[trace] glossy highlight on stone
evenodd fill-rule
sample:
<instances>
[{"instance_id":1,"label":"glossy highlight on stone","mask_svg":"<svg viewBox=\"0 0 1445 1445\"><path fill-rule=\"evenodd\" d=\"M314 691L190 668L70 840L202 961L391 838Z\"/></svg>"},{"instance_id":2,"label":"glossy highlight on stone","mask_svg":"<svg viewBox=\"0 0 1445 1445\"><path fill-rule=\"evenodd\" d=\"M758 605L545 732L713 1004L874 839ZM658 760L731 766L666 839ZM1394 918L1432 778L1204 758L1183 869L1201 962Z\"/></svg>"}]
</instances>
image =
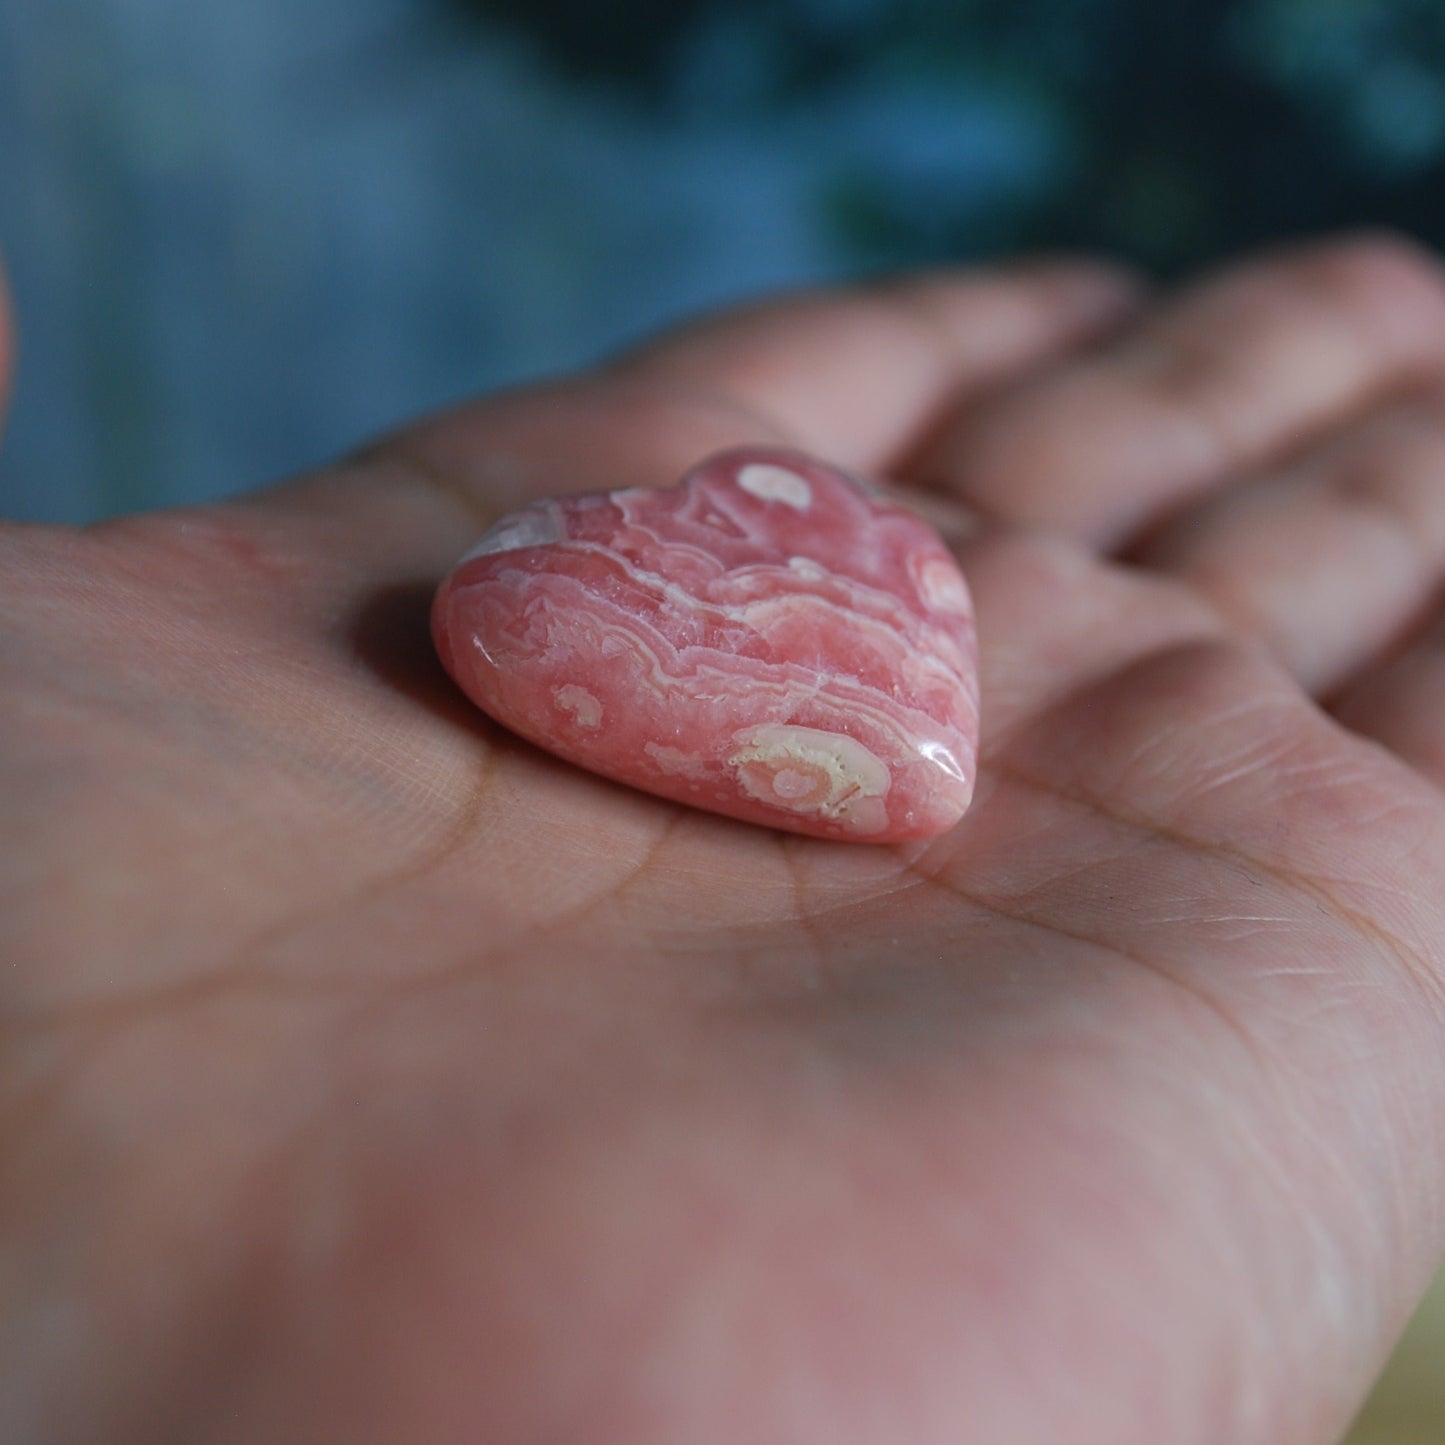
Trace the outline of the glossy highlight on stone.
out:
<instances>
[{"instance_id":1,"label":"glossy highlight on stone","mask_svg":"<svg viewBox=\"0 0 1445 1445\"><path fill-rule=\"evenodd\" d=\"M797 452L755 446L711 456L670 489L631 488L537 502L498 521L443 581L434 603L433 633L441 658L463 691L495 720L562 759L662 797L770 827L834 839L882 843L934 836L957 823L973 794L978 738L978 674L972 602L956 563L932 527L839 470Z\"/></svg>"}]
</instances>

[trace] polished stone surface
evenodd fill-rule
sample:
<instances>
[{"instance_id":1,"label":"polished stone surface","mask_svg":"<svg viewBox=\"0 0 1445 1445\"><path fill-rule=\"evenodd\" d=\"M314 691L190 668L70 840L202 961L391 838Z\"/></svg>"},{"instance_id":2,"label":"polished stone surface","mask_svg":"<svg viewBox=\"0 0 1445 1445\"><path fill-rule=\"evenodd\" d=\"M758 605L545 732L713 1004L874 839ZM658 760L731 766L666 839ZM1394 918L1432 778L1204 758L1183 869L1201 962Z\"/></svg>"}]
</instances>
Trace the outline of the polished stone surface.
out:
<instances>
[{"instance_id":1,"label":"polished stone surface","mask_svg":"<svg viewBox=\"0 0 1445 1445\"><path fill-rule=\"evenodd\" d=\"M442 660L463 690L496 721L564 759L620 782L699 808L790 831L853 841L888 842L936 835L956 824L972 796L978 741L978 677L972 604L958 566L930 526L831 467L795 452L749 447L710 457L670 490L629 489L539 502L499 521L445 579L434 602L433 631Z\"/></svg>"}]
</instances>

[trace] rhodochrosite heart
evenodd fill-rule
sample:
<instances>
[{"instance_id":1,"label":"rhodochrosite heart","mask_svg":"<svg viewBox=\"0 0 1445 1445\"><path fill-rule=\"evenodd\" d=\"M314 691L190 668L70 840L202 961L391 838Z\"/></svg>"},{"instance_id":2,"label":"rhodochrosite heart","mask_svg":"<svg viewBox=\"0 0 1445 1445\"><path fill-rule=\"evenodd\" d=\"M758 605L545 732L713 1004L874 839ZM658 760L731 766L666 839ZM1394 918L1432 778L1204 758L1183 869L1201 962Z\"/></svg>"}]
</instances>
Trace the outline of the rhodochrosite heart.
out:
<instances>
[{"instance_id":1,"label":"rhodochrosite heart","mask_svg":"<svg viewBox=\"0 0 1445 1445\"><path fill-rule=\"evenodd\" d=\"M432 627L441 658L462 689L495 720L554 754L604 776L679 802L777 828L830 838L882 842L937 835L957 822L972 796L978 741L978 679L972 606L963 578L937 533L911 512L877 499L846 474L798 453L749 447L710 457L669 490L629 489L538 502L501 519L445 579L435 601Z\"/></svg>"}]
</instances>

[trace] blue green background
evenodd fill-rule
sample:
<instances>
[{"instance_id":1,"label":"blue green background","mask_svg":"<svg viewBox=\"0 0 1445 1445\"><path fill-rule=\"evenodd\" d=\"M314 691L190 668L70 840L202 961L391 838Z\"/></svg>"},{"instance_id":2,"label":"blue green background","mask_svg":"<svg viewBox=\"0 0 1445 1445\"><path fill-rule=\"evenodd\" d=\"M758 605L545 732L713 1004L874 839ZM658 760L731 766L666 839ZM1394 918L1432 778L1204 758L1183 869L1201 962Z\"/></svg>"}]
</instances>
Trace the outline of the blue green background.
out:
<instances>
[{"instance_id":1,"label":"blue green background","mask_svg":"<svg viewBox=\"0 0 1445 1445\"><path fill-rule=\"evenodd\" d=\"M578 364L672 318L760 290L920 263L1071 245L1126 256L1167 278L1248 245L1328 227L1386 223L1445 245L1445 7L1434 0L963 0L951 5L912 0L650 0L610 7L517 0L255 0L228 6L181 0L17 0L0 8L0 244L10 267L23 341L13 423L0 462L0 514L67 521L221 495L321 461L383 427L468 393Z\"/></svg>"}]
</instances>

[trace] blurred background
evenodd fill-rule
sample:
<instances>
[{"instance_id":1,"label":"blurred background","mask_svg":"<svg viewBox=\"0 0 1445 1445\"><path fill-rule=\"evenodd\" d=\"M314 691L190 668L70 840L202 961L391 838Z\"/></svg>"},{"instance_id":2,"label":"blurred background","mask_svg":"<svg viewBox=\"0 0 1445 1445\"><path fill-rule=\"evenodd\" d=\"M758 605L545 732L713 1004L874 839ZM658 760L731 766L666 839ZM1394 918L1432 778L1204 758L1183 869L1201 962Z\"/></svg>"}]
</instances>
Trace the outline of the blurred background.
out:
<instances>
[{"instance_id":1,"label":"blurred background","mask_svg":"<svg viewBox=\"0 0 1445 1445\"><path fill-rule=\"evenodd\" d=\"M602 7L556 0L13 0L0 6L0 248L10 268L23 342L13 421L0 461L0 516L68 521L217 496L311 465L406 417L471 393L581 363L678 316L765 289L919 263L1070 245L1126 256L1165 277L1262 241L1342 225L1389 223L1445 247L1445 4L1432 0L648 0ZM1445 1438L1445 1292L1436 1291L1352 1438L1352 1445L1439 1445Z\"/></svg>"},{"instance_id":2,"label":"blurred background","mask_svg":"<svg viewBox=\"0 0 1445 1445\"><path fill-rule=\"evenodd\" d=\"M1445 5L1431 0L649 0L603 7L562 0L249 0L241 6L170 0L14 0L0 7L0 245L12 271L24 341L14 425L0 462L0 515L72 520L222 494L313 463L402 418L467 393L576 364L681 314L765 288L922 262L1069 244L1120 253L1166 275L1263 239L1365 220L1390 222L1445 244Z\"/></svg>"}]
</instances>

